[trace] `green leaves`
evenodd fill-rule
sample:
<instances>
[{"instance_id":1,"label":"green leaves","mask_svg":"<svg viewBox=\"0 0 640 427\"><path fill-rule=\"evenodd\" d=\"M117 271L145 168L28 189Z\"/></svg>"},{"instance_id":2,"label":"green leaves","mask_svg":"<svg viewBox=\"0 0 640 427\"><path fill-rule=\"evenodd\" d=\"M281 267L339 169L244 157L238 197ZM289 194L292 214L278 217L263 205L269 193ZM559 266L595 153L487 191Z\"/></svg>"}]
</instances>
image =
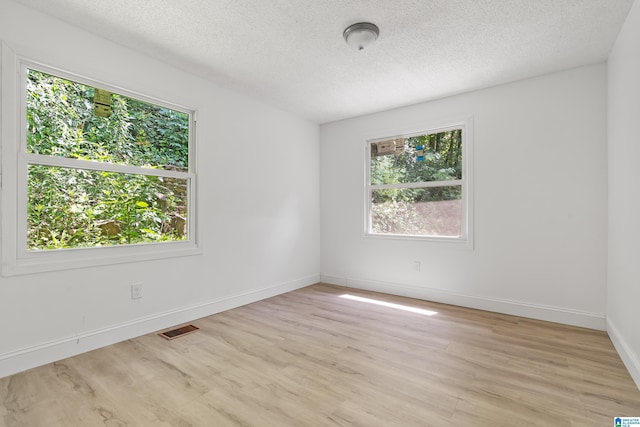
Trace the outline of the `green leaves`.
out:
<instances>
[{"instance_id":1,"label":"green leaves","mask_svg":"<svg viewBox=\"0 0 640 427\"><path fill-rule=\"evenodd\" d=\"M28 204L28 240L30 249L50 249L128 244L165 240L181 240L185 238L182 231L172 226L173 217L185 215L187 180L172 178L169 186L166 179L150 176L81 170L35 165L30 165L29 169Z\"/></svg>"},{"instance_id":2,"label":"green leaves","mask_svg":"<svg viewBox=\"0 0 640 427\"><path fill-rule=\"evenodd\" d=\"M188 114L117 94L111 94L112 115L107 118L94 115L93 95L94 89L85 85L34 70L29 70L27 89L27 120L28 124L27 149L32 153L140 166L153 166L164 169L177 167L181 170L186 170L188 163L189 139L189 118Z\"/></svg>"},{"instance_id":3,"label":"green leaves","mask_svg":"<svg viewBox=\"0 0 640 427\"><path fill-rule=\"evenodd\" d=\"M415 183L458 180L462 178L462 133L460 129L406 138L403 153L371 157L371 185ZM390 201L407 201L414 202L434 200L448 200L455 199L457 195L448 193L447 187L435 187L428 191L387 189L374 192L373 199L374 203ZM424 160L417 160L417 146L424 146Z\"/></svg>"},{"instance_id":4,"label":"green leaves","mask_svg":"<svg viewBox=\"0 0 640 427\"><path fill-rule=\"evenodd\" d=\"M183 228L175 226L175 217L187 218L187 179L110 172L31 164L28 168L28 249L51 249L129 244L186 239ZM93 111L93 88L82 84L30 69L27 76L27 151L32 154L162 169L188 170L189 118L187 114L116 94L111 95L112 114L108 117L97 117Z\"/></svg>"}]
</instances>

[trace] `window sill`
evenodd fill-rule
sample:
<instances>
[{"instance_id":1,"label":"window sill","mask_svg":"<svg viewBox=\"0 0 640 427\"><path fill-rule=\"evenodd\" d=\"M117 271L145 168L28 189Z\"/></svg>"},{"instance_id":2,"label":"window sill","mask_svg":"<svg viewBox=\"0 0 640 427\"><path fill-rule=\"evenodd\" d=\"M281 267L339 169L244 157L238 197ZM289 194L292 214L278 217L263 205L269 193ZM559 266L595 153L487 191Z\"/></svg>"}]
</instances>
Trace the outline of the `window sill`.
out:
<instances>
[{"instance_id":1,"label":"window sill","mask_svg":"<svg viewBox=\"0 0 640 427\"><path fill-rule=\"evenodd\" d=\"M46 272L86 268L93 267L163 259L197 255L202 254L202 249L191 242L171 242L140 245L120 246L93 248L69 249L46 251L30 252L11 260L5 260L2 266L2 276L13 276Z\"/></svg>"},{"instance_id":2,"label":"window sill","mask_svg":"<svg viewBox=\"0 0 640 427\"><path fill-rule=\"evenodd\" d=\"M402 234L381 234L366 232L364 235L366 239L381 240L413 241L423 243L440 245L445 247L460 248L460 249L473 250L473 243L470 238L444 237Z\"/></svg>"}]
</instances>

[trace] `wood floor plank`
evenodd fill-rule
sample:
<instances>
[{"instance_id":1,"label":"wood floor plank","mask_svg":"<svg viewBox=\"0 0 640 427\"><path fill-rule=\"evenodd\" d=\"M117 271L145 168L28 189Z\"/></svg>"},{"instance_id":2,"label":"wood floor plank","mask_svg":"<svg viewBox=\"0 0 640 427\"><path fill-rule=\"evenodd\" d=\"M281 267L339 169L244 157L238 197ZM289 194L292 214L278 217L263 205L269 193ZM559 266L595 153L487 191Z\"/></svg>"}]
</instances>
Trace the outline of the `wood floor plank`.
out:
<instances>
[{"instance_id":1,"label":"wood floor plank","mask_svg":"<svg viewBox=\"0 0 640 427\"><path fill-rule=\"evenodd\" d=\"M322 284L312 286L195 321L200 331L171 341L150 334L0 379L0 427L150 426L171 427L218 426L296 426L478 426L610 426L614 416L640 416L640 393L604 332ZM341 297L347 294L437 312L431 316Z\"/></svg>"}]
</instances>

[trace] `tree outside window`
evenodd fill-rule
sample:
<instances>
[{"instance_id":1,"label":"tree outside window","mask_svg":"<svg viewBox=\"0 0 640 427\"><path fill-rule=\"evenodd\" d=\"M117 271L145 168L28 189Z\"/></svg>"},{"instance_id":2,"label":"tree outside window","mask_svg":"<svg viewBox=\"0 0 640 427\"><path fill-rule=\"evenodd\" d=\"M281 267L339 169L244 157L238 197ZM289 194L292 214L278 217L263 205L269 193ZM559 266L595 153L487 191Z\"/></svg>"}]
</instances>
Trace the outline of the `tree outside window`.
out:
<instances>
[{"instance_id":1,"label":"tree outside window","mask_svg":"<svg viewBox=\"0 0 640 427\"><path fill-rule=\"evenodd\" d=\"M465 190L465 171L463 162L464 138L464 126L455 127L418 134L372 141L369 142L368 189L369 193L368 206L368 234L376 235L414 236L439 238L462 239L466 237L464 194Z\"/></svg>"},{"instance_id":2,"label":"tree outside window","mask_svg":"<svg viewBox=\"0 0 640 427\"><path fill-rule=\"evenodd\" d=\"M193 175L189 169L189 153L191 113L136 99L33 69L26 68L26 99L27 251L49 250L178 241L189 239L189 221L190 186Z\"/></svg>"}]
</instances>

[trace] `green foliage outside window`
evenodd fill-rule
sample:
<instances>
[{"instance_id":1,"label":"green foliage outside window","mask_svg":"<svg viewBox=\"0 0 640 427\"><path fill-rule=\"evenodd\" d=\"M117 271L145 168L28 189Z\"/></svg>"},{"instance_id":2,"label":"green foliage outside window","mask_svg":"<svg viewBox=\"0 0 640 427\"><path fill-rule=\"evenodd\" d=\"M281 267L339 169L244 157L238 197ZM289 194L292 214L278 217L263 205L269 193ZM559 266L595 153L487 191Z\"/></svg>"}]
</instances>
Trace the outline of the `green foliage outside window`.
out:
<instances>
[{"instance_id":1,"label":"green foliage outside window","mask_svg":"<svg viewBox=\"0 0 640 427\"><path fill-rule=\"evenodd\" d=\"M462 131L458 129L439 133L405 138L403 151L399 154L392 154L380 156L371 156L371 184L397 184L455 180L462 178ZM400 191L396 189L387 189L376 192L374 196L374 203L395 200L413 201L414 202L436 200L450 200L460 198L456 191L451 192L449 187L431 187L425 191L418 189L410 191ZM419 146L424 147L424 160L418 160L417 150Z\"/></svg>"},{"instance_id":2,"label":"green foliage outside window","mask_svg":"<svg viewBox=\"0 0 640 427\"><path fill-rule=\"evenodd\" d=\"M116 94L111 94L111 114L107 117L99 117L94 112L92 87L30 69L27 76L27 153L44 156L69 158L87 161L86 168L73 168L50 164L29 164L28 169L28 239L27 248L31 250L99 246L181 240L188 237L186 231L188 180L183 178L92 170L91 163L99 162L175 171L188 171L189 123L188 114Z\"/></svg>"},{"instance_id":3,"label":"green foliage outside window","mask_svg":"<svg viewBox=\"0 0 640 427\"><path fill-rule=\"evenodd\" d=\"M442 132L396 139L396 147L402 147L393 154L376 155L372 149L370 174L371 186L439 182L437 186L413 188L378 188L371 191L372 211L372 231L376 233L459 236L461 229L461 209L462 187L458 185L447 185L445 182L462 179L462 129L457 129Z\"/></svg>"}]
</instances>

